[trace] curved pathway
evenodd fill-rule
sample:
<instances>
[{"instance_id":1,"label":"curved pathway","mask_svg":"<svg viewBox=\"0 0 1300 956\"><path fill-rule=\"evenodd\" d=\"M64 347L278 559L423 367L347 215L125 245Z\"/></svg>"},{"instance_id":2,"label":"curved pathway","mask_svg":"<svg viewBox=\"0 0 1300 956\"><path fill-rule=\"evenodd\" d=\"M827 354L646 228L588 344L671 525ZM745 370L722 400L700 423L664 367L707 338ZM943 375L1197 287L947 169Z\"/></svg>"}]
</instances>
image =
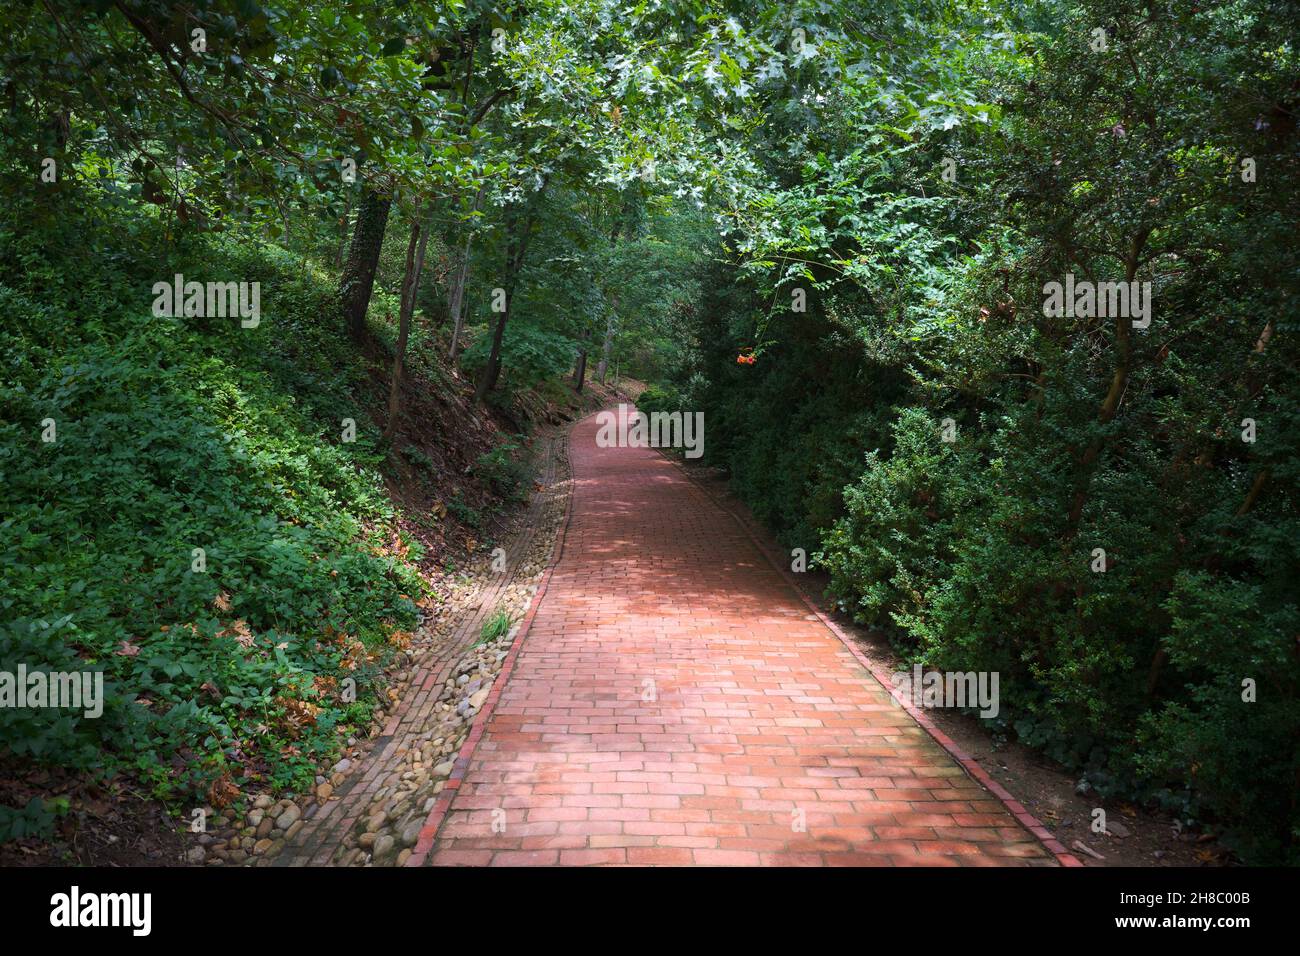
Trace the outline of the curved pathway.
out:
<instances>
[{"instance_id":1,"label":"curved pathway","mask_svg":"<svg viewBox=\"0 0 1300 956\"><path fill-rule=\"evenodd\" d=\"M464 763L447 809L428 829L412 863L475 865L665 864L672 865L1054 865L1058 860L903 709L770 563L741 525L671 463L651 448L596 448L596 418L575 425L570 443L573 483L569 526L548 584L481 721L476 747Z\"/></svg>"}]
</instances>

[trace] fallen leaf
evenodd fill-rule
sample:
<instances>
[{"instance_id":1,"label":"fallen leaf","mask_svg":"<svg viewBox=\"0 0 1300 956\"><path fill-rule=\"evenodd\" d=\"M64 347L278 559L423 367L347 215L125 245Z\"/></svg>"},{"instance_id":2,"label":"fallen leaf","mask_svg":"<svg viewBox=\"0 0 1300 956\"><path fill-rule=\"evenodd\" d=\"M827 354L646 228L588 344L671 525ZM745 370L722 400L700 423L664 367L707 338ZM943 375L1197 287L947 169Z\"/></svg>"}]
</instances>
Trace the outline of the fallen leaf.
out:
<instances>
[{"instance_id":1,"label":"fallen leaf","mask_svg":"<svg viewBox=\"0 0 1300 956\"><path fill-rule=\"evenodd\" d=\"M234 637L236 641L242 648L247 649L253 646L255 639L247 622L241 619L237 619L216 635L220 637Z\"/></svg>"},{"instance_id":2,"label":"fallen leaf","mask_svg":"<svg viewBox=\"0 0 1300 956\"><path fill-rule=\"evenodd\" d=\"M230 804L240 795L240 791L227 776L223 774L211 783L208 790L208 800L214 808L221 809Z\"/></svg>"}]
</instances>

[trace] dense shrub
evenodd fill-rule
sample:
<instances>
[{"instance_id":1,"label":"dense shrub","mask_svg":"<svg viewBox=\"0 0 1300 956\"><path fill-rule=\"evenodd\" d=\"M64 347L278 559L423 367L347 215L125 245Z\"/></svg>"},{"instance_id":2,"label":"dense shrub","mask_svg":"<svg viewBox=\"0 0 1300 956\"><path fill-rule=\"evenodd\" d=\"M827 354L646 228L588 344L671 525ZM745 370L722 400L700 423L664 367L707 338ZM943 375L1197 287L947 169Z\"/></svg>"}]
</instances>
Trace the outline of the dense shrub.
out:
<instances>
[{"instance_id":1,"label":"dense shrub","mask_svg":"<svg viewBox=\"0 0 1300 956\"><path fill-rule=\"evenodd\" d=\"M317 761L335 747L335 728L370 720L370 679L394 631L413 625L421 583L395 544L393 515L376 470L376 437L352 392L363 371L329 312L330 284L276 249L210 236L171 246L147 215L78 216L65 209L56 220L14 204L0 227L0 347L6 356L0 399L0 659L11 672L20 661L30 669L103 671L107 701L102 718L64 711L4 709L0 716L0 746L10 756L97 773L133 770L162 797L201 792L220 775L237 784L253 778L279 786L309 782ZM257 328L242 329L237 319L154 317L151 286L177 272L202 281L228 279L262 283L261 320ZM358 679L359 703L346 703L336 688L343 676ZM356 443L339 442L344 418L358 422ZM41 440L46 419L54 420L54 442Z\"/></svg>"},{"instance_id":2,"label":"dense shrub","mask_svg":"<svg viewBox=\"0 0 1300 956\"><path fill-rule=\"evenodd\" d=\"M519 440L504 442L478 458L473 467L476 475L496 490L499 495L508 500L526 500L532 477L532 471Z\"/></svg>"},{"instance_id":3,"label":"dense shrub","mask_svg":"<svg viewBox=\"0 0 1300 956\"><path fill-rule=\"evenodd\" d=\"M508 327L509 333L502 345L502 364L508 371L504 386L511 393L565 373L572 364L575 353L575 344L571 339L543 329L530 323L516 319ZM473 344L462 354L461 363L473 375L477 375L487 360L492 337L490 326L474 339Z\"/></svg>"}]
</instances>

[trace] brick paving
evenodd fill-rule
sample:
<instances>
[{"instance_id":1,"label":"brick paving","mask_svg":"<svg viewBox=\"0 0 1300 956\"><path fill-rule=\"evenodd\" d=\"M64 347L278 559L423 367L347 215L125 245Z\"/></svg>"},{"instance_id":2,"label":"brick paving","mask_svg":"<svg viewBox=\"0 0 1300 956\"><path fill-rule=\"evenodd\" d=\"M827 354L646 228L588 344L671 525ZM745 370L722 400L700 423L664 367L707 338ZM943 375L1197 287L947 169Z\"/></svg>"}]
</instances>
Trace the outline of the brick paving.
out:
<instances>
[{"instance_id":1,"label":"brick paving","mask_svg":"<svg viewBox=\"0 0 1300 956\"><path fill-rule=\"evenodd\" d=\"M368 753L357 762L333 798L323 805L312 805L304 814L302 826L277 858L257 860L258 865L305 866L336 864L346 853L344 839L370 807L377 793L395 788L401 773L407 769L402 759L428 736L429 729L438 726L437 707L439 693L456 664L480 638L482 625L496 609L510 585L521 580L524 561L542 522L542 513L556 491L558 456L565 455L566 438L543 438L555 448L542 454L543 471L538 477L541 490L533 495L520 533L508 546L505 572L489 576L474 611L459 621L445 640L422 655L402 702L388 718L379 736L370 742Z\"/></svg>"},{"instance_id":2,"label":"brick paving","mask_svg":"<svg viewBox=\"0 0 1300 956\"><path fill-rule=\"evenodd\" d=\"M558 561L498 697L435 836L431 831L427 862L436 865L1056 865L1057 859L903 709L770 563L739 523L652 448L597 449L595 418L576 424L570 442L573 482L570 522Z\"/></svg>"}]
</instances>

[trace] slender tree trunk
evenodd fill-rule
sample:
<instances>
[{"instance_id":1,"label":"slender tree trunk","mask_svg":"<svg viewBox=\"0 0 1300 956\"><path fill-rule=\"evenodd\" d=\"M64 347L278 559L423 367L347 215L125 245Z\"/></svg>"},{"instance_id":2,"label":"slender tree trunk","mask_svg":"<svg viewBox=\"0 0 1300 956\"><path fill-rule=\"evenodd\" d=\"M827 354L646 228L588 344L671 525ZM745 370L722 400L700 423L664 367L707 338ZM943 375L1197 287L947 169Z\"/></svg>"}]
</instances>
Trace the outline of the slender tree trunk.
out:
<instances>
[{"instance_id":1,"label":"slender tree trunk","mask_svg":"<svg viewBox=\"0 0 1300 956\"><path fill-rule=\"evenodd\" d=\"M601 384L605 384L611 356L615 327L615 311L611 309L608 319L602 350L602 356L598 364L597 375ZM617 304L617 298L615 298L615 307Z\"/></svg>"},{"instance_id":2,"label":"slender tree trunk","mask_svg":"<svg viewBox=\"0 0 1300 956\"><path fill-rule=\"evenodd\" d=\"M1127 386L1132 366L1131 318L1116 317L1116 359L1110 386L1098 413L1098 420L1104 424L1114 419ZM1104 448L1105 440L1099 436L1091 442L1079 460L1081 480L1073 499L1068 518L1070 529L1067 538L1073 538L1088 498L1092 467ZM1132 283L1135 279L1140 259L1149 231L1145 229L1131 240L1126 258L1125 283Z\"/></svg>"},{"instance_id":3,"label":"slender tree trunk","mask_svg":"<svg viewBox=\"0 0 1300 956\"><path fill-rule=\"evenodd\" d=\"M601 384L605 384L612 348L615 325L615 318L618 301L618 296L612 296L613 305L609 313L602 351L602 356L597 369L597 374ZM630 199L625 197L611 231L610 238L611 248L616 246L628 215L631 208Z\"/></svg>"},{"instance_id":4,"label":"slender tree trunk","mask_svg":"<svg viewBox=\"0 0 1300 956\"><path fill-rule=\"evenodd\" d=\"M350 335L356 343L364 341L367 334L365 318L370 299L391 204L391 199L380 195L367 186L358 209L353 237L341 278L339 295L342 314Z\"/></svg>"},{"instance_id":5,"label":"slender tree trunk","mask_svg":"<svg viewBox=\"0 0 1300 956\"><path fill-rule=\"evenodd\" d=\"M575 391L580 394L583 390L587 361L587 349L583 348L579 350L574 376L575 386Z\"/></svg>"},{"instance_id":6,"label":"slender tree trunk","mask_svg":"<svg viewBox=\"0 0 1300 956\"><path fill-rule=\"evenodd\" d=\"M472 231L472 226L467 232L458 269L452 286L449 305L449 311L453 322L453 326L449 357L453 364L457 358L464 317L464 294L469 272ZM481 207L486 188L486 181L478 190L473 210L477 213Z\"/></svg>"},{"instance_id":7,"label":"slender tree trunk","mask_svg":"<svg viewBox=\"0 0 1300 956\"><path fill-rule=\"evenodd\" d=\"M506 220L508 239L505 283L503 287L505 298L504 307L495 329L488 359L481 374L473 399L474 404L481 403L492 389L496 387L500 372L500 358L505 328L511 311L517 279L522 267L531 235L535 216L548 182L548 176L531 203L520 228L518 210L512 210Z\"/></svg>"},{"instance_id":8,"label":"slender tree trunk","mask_svg":"<svg viewBox=\"0 0 1300 956\"><path fill-rule=\"evenodd\" d=\"M350 192L346 197L344 214L340 224L340 237L335 259L335 268L341 270L348 244L348 232L352 197Z\"/></svg>"},{"instance_id":9,"label":"slender tree trunk","mask_svg":"<svg viewBox=\"0 0 1300 956\"><path fill-rule=\"evenodd\" d=\"M512 210L506 218L507 244L504 283L502 287L504 295L503 308L495 327L487 361L480 375L473 398L475 404L481 403L491 389L495 387L499 374L501 346L503 342L505 326L509 318L513 297L517 265L519 258L520 237L518 231L518 214Z\"/></svg>"},{"instance_id":10,"label":"slender tree trunk","mask_svg":"<svg viewBox=\"0 0 1300 956\"><path fill-rule=\"evenodd\" d=\"M500 355L504 337L504 330L509 317L513 298L514 281L512 276L504 288L504 311L501 312L493 333L493 339L490 347L489 356L480 376L473 398L475 404L481 403L489 392L496 386L500 370Z\"/></svg>"},{"instance_id":11,"label":"slender tree trunk","mask_svg":"<svg viewBox=\"0 0 1300 956\"><path fill-rule=\"evenodd\" d=\"M413 219L408 243L399 314L399 333L394 353L388 409L388 420L384 435L385 439L391 439L396 431L401 409L401 388L410 326L414 310L425 254L429 230L421 223L418 208Z\"/></svg>"}]
</instances>

